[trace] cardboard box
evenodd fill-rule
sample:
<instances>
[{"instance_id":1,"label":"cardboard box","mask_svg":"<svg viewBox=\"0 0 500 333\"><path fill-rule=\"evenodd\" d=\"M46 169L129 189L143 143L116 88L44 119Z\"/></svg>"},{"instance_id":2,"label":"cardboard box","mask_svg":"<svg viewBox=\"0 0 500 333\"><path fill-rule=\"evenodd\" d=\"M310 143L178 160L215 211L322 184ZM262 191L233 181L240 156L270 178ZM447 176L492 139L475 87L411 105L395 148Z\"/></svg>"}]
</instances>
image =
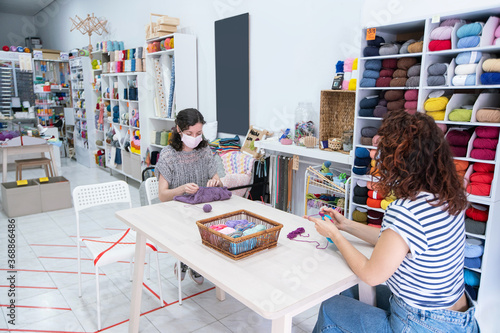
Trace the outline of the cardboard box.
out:
<instances>
[{"instance_id":1,"label":"cardboard box","mask_svg":"<svg viewBox=\"0 0 500 333\"><path fill-rule=\"evenodd\" d=\"M69 181L65 178L61 176L54 177L49 177L48 182L42 182L38 179L34 180L39 184L40 192L40 196L41 206L42 212L54 211L55 210L70 208L72 207L72 203L71 190Z\"/></svg>"},{"instance_id":2,"label":"cardboard box","mask_svg":"<svg viewBox=\"0 0 500 333\"><path fill-rule=\"evenodd\" d=\"M1 184L2 204L4 211L8 217L16 217L33 214L41 213L42 209L39 184L34 179L27 180L27 185L18 186L16 182L6 182Z\"/></svg>"},{"instance_id":3,"label":"cardboard box","mask_svg":"<svg viewBox=\"0 0 500 333\"><path fill-rule=\"evenodd\" d=\"M42 49L38 49L40 50L34 50L34 52L37 51L41 51L42 53L43 59L50 60L60 60L60 56L61 52L60 50Z\"/></svg>"}]
</instances>

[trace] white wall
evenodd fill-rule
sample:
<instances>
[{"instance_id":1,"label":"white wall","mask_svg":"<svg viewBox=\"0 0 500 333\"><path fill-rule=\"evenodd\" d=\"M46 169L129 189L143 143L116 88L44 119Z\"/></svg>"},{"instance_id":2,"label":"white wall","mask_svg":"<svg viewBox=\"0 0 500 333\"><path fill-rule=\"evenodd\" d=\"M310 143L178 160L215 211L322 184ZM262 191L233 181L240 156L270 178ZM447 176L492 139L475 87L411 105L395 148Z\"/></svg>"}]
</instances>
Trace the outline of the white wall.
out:
<instances>
[{"instance_id":1,"label":"white wall","mask_svg":"<svg viewBox=\"0 0 500 333\"><path fill-rule=\"evenodd\" d=\"M0 13L0 48L5 45L9 46L9 47L13 45L18 46L25 46L25 37L33 37L37 36L37 30L34 24L34 20L32 16L28 16L4 13Z\"/></svg>"},{"instance_id":2,"label":"white wall","mask_svg":"<svg viewBox=\"0 0 500 333\"><path fill-rule=\"evenodd\" d=\"M104 17L109 21L110 33L106 37L92 36L92 44L102 40L123 40L127 49L145 44L144 26L149 20L149 13L167 14L181 19L180 31L197 35L198 45L199 94L199 108L209 121L216 119L214 29L214 21L247 12L250 16L250 124L276 131L293 123L295 109L299 101L311 100L319 118L319 98L321 89L330 89L336 62L349 56L354 57L359 53L359 38L353 41L359 29L362 0L355 0L341 3L329 0L319 0L309 3L299 0L277 1L251 0L237 0L135 1L124 2L88 0L84 1L57 0L36 17L46 47L64 50L87 45L89 39L78 32L69 32L71 25L69 18L77 15L82 18L92 12L99 17ZM122 10L116 11L117 5Z\"/></svg>"}]
</instances>

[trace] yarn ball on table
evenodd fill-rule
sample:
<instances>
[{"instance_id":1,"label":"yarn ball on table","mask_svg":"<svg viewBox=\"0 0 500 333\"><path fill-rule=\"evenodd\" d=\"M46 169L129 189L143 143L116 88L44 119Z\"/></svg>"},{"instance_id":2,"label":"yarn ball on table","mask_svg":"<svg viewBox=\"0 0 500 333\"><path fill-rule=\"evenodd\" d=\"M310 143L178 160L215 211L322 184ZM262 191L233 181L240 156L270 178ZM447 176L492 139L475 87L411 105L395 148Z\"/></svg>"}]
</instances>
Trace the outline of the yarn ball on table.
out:
<instances>
[{"instance_id":1,"label":"yarn ball on table","mask_svg":"<svg viewBox=\"0 0 500 333\"><path fill-rule=\"evenodd\" d=\"M484 24L483 22L473 22L475 23L466 24L458 28L457 32L456 33L457 37L461 39L462 38L472 36L478 36L481 34Z\"/></svg>"},{"instance_id":2,"label":"yarn ball on table","mask_svg":"<svg viewBox=\"0 0 500 333\"><path fill-rule=\"evenodd\" d=\"M206 212L207 213L212 211L212 206L209 204L205 204L203 207L204 212Z\"/></svg>"},{"instance_id":3,"label":"yarn ball on table","mask_svg":"<svg viewBox=\"0 0 500 333\"><path fill-rule=\"evenodd\" d=\"M486 85L500 84L500 72L491 72L489 73L483 73L480 78L481 84Z\"/></svg>"},{"instance_id":4,"label":"yarn ball on table","mask_svg":"<svg viewBox=\"0 0 500 333\"><path fill-rule=\"evenodd\" d=\"M422 52L423 48L423 41L420 41L413 43L408 46L408 53L418 53Z\"/></svg>"},{"instance_id":5,"label":"yarn ball on table","mask_svg":"<svg viewBox=\"0 0 500 333\"><path fill-rule=\"evenodd\" d=\"M500 59L486 59L483 63L482 65L482 69L486 72L500 72Z\"/></svg>"},{"instance_id":6,"label":"yarn ball on table","mask_svg":"<svg viewBox=\"0 0 500 333\"><path fill-rule=\"evenodd\" d=\"M452 33L453 29L453 26L439 26L441 27L437 27L431 31L430 35L430 39L433 40L450 40L451 38Z\"/></svg>"},{"instance_id":7,"label":"yarn ball on table","mask_svg":"<svg viewBox=\"0 0 500 333\"><path fill-rule=\"evenodd\" d=\"M381 60L377 60L373 59L374 60L367 60L365 63L365 70L371 70L380 71L380 70L382 67L382 62Z\"/></svg>"},{"instance_id":8,"label":"yarn ball on table","mask_svg":"<svg viewBox=\"0 0 500 333\"><path fill-rule=\"evenodd\" d=\"M476 114L476 118L478 122L483 122L500 123L500 108L483 108L478 110Z\"/></svg>"},{"instance_id":9,"label":"yarn ball on table","mask_svg":"<svg viewBox=\"0 0 500 333\"><path fill-rule=\"evenodd\" d=\"M427 77L427 85L430 86L442 86L446 85L446 79L444 75L431 75Z\"/></svg>"},{"instance_id":10,"label":"yarn ball on table","mask_svg":"<svg viewBox=\"0 0 500 333\"><path fill-rule=\"evenodd\" d=\"M435 63L431 65L430 65L427 70L430 76L431 75L444 75L446 72L447 74L448 66L450 66L446 63Z\"/></svg>"},{"instance_id":11,"label":"yarn ball on table","mask_svg":"<svg viewBox=\"0 0 500 333\"><path fill-rule=\"evenodd\" d=\"M463 52L459 53L455 59L456 64L459 65L465 64L478 63L482 57L482 52L478 51L465 51L467 52Z\"/></svg>"},{"instance_id":12,"label":"yarn ball on table","mask_svg":"<svg viewBox=\"0 0 500 333\"><path fill-rule=\"evenodd\" d=\"M457 48L469 48L478 46L480 42L480 37L478 36L471 36L467 37L464 37L459 39L457 43Z\"/></svg>"},{"instance_id":13,"label":"yarn ball on table","mask_svg":"<svg viewBox=\"0 0 500 333\"><path fill-rule=\"evenodd\" d=\"M451 49L451 40L431 40L428 46L430 52L431 51L436 51L447 50Z\"/></svg>"}]
</instances>

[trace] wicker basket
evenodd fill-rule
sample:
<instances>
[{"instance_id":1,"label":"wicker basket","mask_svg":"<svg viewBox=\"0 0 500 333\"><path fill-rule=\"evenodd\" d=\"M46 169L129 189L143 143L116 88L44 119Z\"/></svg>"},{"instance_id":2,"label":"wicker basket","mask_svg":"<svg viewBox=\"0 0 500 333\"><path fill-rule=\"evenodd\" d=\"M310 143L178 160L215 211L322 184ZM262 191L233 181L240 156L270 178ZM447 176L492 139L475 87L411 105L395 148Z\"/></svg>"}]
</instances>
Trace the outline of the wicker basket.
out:
<instances>
[{"instance_id":1,"label":"wicker basket","mask_svg":"<svg viewBox=\"0 0 500 333\"><path fill-rule=\"evenodd\" d=\"M355 91L335 90L321 90L320 111L319 141L325 141L333 137L341 138L344 131L353 130L354 126L355 102ZM320 145L322 149L326 149Z\"/></svg>"},{"instance_id":2,"label":"wicker basket","mask_svg":"<svg viewBox=\"0 0 500 333\"><path fill-rule=\"evenodd\" d=\"M317 138L313 136L308 136L303 139L305 147L310 148L314 148L317 144Z\"/></svg>"},{"instance_id":3,"label":"wicker basket","mask_svg":"<svg viewBox=\"0 0 500 333\"><path fill-rule=\"evenodd\" d=\"M235 260L241 259L263 250L277 246L280 231L283 225L281 224L245 210L241 210L201 220L196 222L202 239L203 244ZM258 225L262 225L266 226L266 230L238 238L233 238L210 228L211 225L223 224L230 220L240 220L245 219Z\"/></svg>"},{"instance_id":4,"label":"wicker basket","mask_svg":"<svg viewBox=\"0 0 500 333\"><path fill-rule=\"evenodd\" d=\"M342 139L340 138L332 138L328 139L328 148L332 149L338 151L336 150L341 150L343 146Z\"/></svg>"}]
</instances>

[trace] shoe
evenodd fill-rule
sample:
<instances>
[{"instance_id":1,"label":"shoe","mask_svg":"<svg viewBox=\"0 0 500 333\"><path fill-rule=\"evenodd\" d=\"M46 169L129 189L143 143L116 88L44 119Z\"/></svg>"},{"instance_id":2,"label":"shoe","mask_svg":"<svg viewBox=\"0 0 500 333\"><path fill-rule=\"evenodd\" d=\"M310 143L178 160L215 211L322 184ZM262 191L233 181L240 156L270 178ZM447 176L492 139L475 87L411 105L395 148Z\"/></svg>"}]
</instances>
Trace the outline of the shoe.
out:
<instances>
[{"instance_id":1,"label":"shoe","mask_svg":"<svg viewBox=\"0 0 500 333\"><path fill-rule=\"evenodd\" d=\"M204 277L195 271L193 269L189 268L189 274L193 281L200 285L203 284L204 280Z\"/></svg>"},{"instance_id":2,"label":"shoe","mask_svg":"<svg viewBox=\"0 0 500 333\"><path fill-rule=\"evenodd\" d=\"M185 277L186 273L188 269L188 266L185 264L181 262L181 281L183 281ZM177 278L177 263L175 263L174 268L174 274Z\"/></svg>"}]
</instances>

